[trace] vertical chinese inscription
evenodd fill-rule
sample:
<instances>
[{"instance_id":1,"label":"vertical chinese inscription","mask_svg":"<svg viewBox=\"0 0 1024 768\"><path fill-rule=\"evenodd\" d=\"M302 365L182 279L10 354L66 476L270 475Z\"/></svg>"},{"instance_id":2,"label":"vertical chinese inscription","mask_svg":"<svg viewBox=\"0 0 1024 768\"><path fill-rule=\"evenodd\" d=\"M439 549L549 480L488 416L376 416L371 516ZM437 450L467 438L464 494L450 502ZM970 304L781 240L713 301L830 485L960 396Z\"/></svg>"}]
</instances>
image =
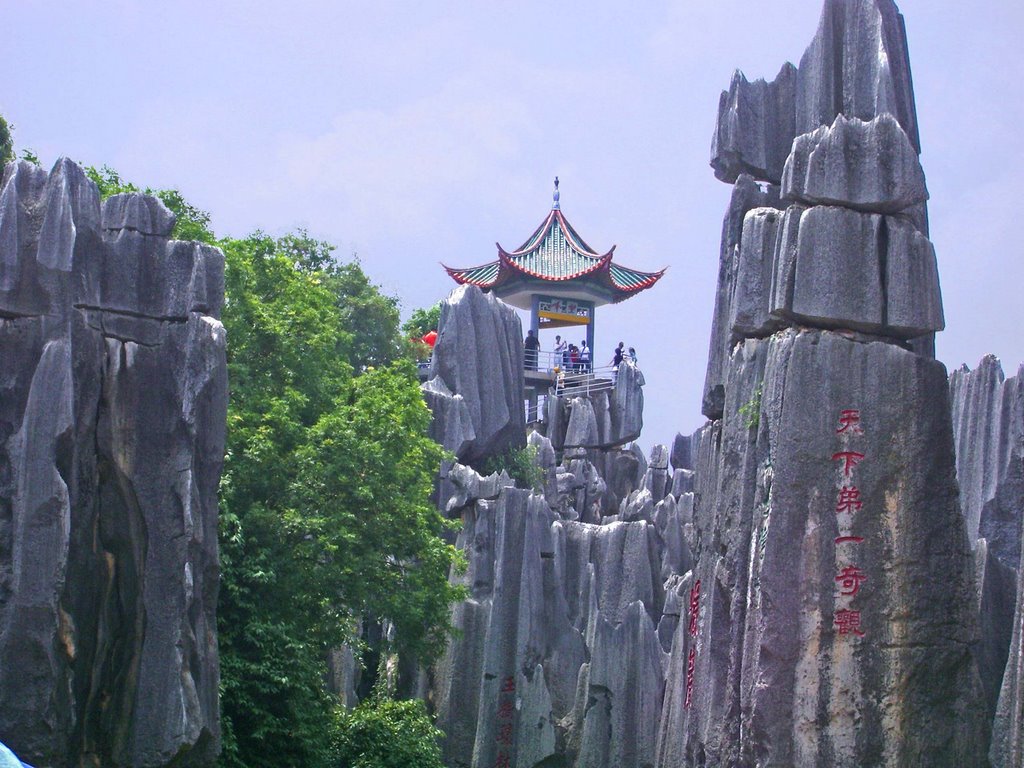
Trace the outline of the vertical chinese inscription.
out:
<instances>
[{"instance_id":1,"label":"vertical chinese inscription","mask_svg":"<svg viewBox=\"0 0 1024 768\"><path fill-rule=\"evenodd\" d=\"M841 547L841 561L845 563L839 570L834 579L838 591L836 608L833 618L833 624L840 636L849 635L863 638L866 633L861 626L861 612L852 608L851 602L869 576L856 564L857 549L865 539L852 533L856 515L864 506L860 490L855 483L856 467L867 458L865 454L854 449L864 434L860 409L841 409L836 433L843 449L833 453L832 460L841 468L842 474L834 510L837 516L839 534L834 540L836 547Z\"/></svg>"},{"instance_id":2,"label":"vertical chinese inscription","mask_svg":"<svg viewBox=\"0 0 1024 768\"><path fill-rule=\"evenodd\" d=\"M513 676L507 676L502 681L499 691L497 718L497 730L496 741L498 749L493 768L512 768L511 748L514 738L515 688L515 680Z\"/></svg>"},{"instance_id":3,"label":"vertical chinese inscription","mask_svg":"<svg viewBox=\"0 0 1024 768\"><path fill-rule=\"evenodd\" d=\"M698 632L698 623L700 603L700 595L701 581L697 579L690 591L688 611L689 617L688 631L691 637L691 645L688 656L686 678L686 689L684 703L684 708L688 709L691 705L693 688L696 654L696 639Z\"/></svg>"}]
</instances>

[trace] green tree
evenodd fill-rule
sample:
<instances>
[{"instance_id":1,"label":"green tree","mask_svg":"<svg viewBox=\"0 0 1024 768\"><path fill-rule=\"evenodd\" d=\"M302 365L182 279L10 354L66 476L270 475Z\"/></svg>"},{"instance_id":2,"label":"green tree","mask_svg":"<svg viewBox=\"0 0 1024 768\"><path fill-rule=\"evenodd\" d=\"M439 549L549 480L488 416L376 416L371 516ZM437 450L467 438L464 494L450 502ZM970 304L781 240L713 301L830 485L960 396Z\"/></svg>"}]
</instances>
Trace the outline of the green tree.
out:
<instances>
[{"instance_id":1,"label":"green tree","mask_svg":"<svg viewBox=\"0 0 1024 768\"><path fill-rule=\"evenodd\" d=\"M101 168L82 164L87 176L96 183L103 199L114 194L140 192L157 197L176 215L176 223L171 235L174 239L186 240L196 240L207 243L215 243L216 239L210 228L210 214L193 206L187 202L178 190L156 190L149 188L141 189L133 183L123 179L117 171L105 165Z\"/></svg>"},{"instance_id":2,"label":"green tree","mask_svg":"<svg viewBox=\"0 0 1024 768\"><path fill-rule=\"evenodd\" d=\"M323 689L327 649L346 643L358 644L361 623L372 621L395 626L395 644L377 650L427 662L441 650L448 626L448 606L461 592L448 584L447 575L458 554L440 538L446 523L428 500L442 450L425 436L430 416L420 394L413 365L403 356L396 299L381 295L356 262L338 263L331 246L301 231L276 239L259 232L242 239L214 237L209 214L190 205L176 190L141 190L107 167L86 169L104 196L140 190L156 195L177 215L174 236L217 243L224 251L226 300L222 319L227 329L230 394L226 454L220 492L221 589L218 610L224 767L326 766L334 763L331 730L336 704Z\"/></svg>"},{"instance_id":3,"label":"green tree","mask_svg":"<svg viewBox=\"0 0 1024 768\"><path fill-rule=\"evenodd\" d=\"M4 118L0 115L0 169L15 158L14 152L13 137L11 127Z\"/></svg>"},{"instance_id":4,"label":"green tree","mask_svg":"<svg viewBox=\"0 0 1024 768\"><path fill-rule=\"evenodd\" d=\"M332 707L321 689L326 649L357 640L361 619L385 620L396 627L395 651L427 661L440 650L448 624L448 605L457 594L446 579L457 553L440 538L445 523L429 501L433 476L441 456L440 448L425 436L430 419L410 363L402 358L384 367L370 366L356 354L358 334L350 331L342 285L321 247L296 248L303 235L278 241L259 234L243 241L222 241L227 261L227 302L223 319L228 330L231 391L227 456L222 487L222 595L220 614L226 766L319 765L329 757L326 723ZM357 297L373 288L356 276Z\"/></svg>"},{"instance_id":5,"label":"green tree","mask_svg":"<svg viewBox=\"0 0 1024 768\"><path fill-rule=\"evenodd\" d=\"M369 699L351 711L341 714L336 742L338 768L443 768L438 740L444 735L432 723L422 703L418 701L395 701L388 699Z\"/></svg>"},{"instance_id":6,"label":"green tree","mask_svg":"<svg viewBox=\"0 0 1024 768\"><path fill-rule=\"evenodd\" d=\"M441 307L441 303L439 302L428 308L417 308L413 310L409 318L402 326L402 332L409 338L419 338L431 330L437 330L439 325Z\"/></svg>"}]
</instances>

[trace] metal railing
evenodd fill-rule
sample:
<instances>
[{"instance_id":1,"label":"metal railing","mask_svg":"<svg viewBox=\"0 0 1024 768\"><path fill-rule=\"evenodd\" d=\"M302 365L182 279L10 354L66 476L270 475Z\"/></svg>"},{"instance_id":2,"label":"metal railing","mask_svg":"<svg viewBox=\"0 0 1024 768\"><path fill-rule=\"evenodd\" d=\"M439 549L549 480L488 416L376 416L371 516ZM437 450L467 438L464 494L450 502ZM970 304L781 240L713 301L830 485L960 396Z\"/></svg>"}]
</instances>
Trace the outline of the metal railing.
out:
<instances>
[{"instance_id":1,"label":"metal railing","mask_svg":"<svg viewBox=\"0 0 1024 768\"><path fill-rule=\"evenodd\" d=\"M556 379L554 389L555 394L561 396L580 396L608 390L614 387L617 371L616 367L608 365L599 367L584 371L560 371L556 373Z\"/></svg>"}]
</instances>

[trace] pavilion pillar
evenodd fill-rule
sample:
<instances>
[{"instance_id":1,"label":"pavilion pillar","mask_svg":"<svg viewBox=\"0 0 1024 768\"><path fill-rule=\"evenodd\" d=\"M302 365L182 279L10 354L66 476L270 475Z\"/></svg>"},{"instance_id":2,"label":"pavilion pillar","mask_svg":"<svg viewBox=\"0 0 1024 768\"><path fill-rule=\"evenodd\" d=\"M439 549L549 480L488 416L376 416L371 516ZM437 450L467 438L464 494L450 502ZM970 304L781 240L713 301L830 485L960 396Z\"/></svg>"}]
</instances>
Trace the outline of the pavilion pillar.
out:
<instances>
[{"instance_id":1,"label":"pavilion pillar","mask_svg":"<svg viewBox=\"0 0 1024 768\"><path fill-rule=\"evenodd\" d=\"M594 304L591 302L589 309L590 318L587 327L587 345L591 352L591 366L596 368L596 354L594 348L595 325L596 319L596 313Z\"/></svg>"},{"instance_id":2,"label":"pavilion pillar","mask_svg":"<svg viewBox=\"0 0 1024 768\"><path fill-rule=\"evenodd\" d=\"M531 295L531 328L533 331L535 336L539 338L539 305L540 297L536 294Z\"/></svg>"}]
</instances>

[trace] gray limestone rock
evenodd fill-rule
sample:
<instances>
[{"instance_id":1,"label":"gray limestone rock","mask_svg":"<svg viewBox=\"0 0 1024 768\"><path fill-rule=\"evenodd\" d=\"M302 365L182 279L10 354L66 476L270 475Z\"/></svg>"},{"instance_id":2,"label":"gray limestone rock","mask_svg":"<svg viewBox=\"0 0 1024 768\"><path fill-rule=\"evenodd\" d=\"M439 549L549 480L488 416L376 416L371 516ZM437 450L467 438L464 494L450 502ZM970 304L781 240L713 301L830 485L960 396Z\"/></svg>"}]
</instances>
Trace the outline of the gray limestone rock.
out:
<instances>
[{"instance_id":1,"label":"gray limestone rock","mask_svg":"<svg viewBox=\"0 0 1024 768\"><path fill-rule=\"evenodd\" d=\"M764 191L750 175L740 175L733 189L729 206L723 219L717 288L709 348L708 362L702 402L702 413L710 419L720 418L724 404L724 386L729 358L734 340L731 330L732 306L743 223L748 211L757 208L778 206L778 187L770 187Z\"/></svg>"},{"instance_id":2,"label":"gray limestone rock","mask_svg":"<svg viewBox=\"0 0 1024 768\"><path fill-rule=\"evenodd\" d=\"M1004 565L993 553L984 538L977 540L974 547L975 567L975 583L977 590L976 610L980 636L975 652L990 718L994 718L1012 636L1016 599L1018 573L1012 566Z\"/></svg>"},{"instance_id":3,"label":"gray limestone rock","mask_svg":"<svg viewBox=\"0 0 1024 768\"><path fill-rule=\"evenodd\" d=\"M431 377L438 377L452 394L462 396L473 427L473 436L456 456L461 461L471 463L525 445L525 420L523 388L523 337L520 320L514 309L474 286L464 285L455 289L442 303L440 322L432 360Z\"/></svg>"},{"instance_id":4,"label":"gray limestone rock","mask_svg":"<svg viewBox=\"0 0 1024 768\"><path fill-rule=\"evenodd\" d=\"M570 399L569 408L569 418L562 447L567 448L581 447L585 448L599 446L602 437L598 434L598 425L592 402L589 397L575 397Z\"/></svg>"},{"instance_id":5,"label":"gray limestone rock","mask_svg":"<svg viewBox=\"0 0 1024 768\"><path fill-rule=\"evenodd\" d=\"M61 159L49 174L24 163L8 165L0 195L0 359L14 363L0 367L0 638L0 735L25 759L39 765L90 764L139 767L212 765L219 748L218 672L215 613L218 584L216 496L223 456L227 390L224 329L216 318L223 299L223 258L217 250L149 235L143 258L125 265L139 254L102 235L99 193L77 165ZM122 201L127 210L148 210L154 201L138 194ZM116 275L116 293L97 291L95 275ZM187 269L177 269L176 247L186 254Z\"/></svg>"},{"instance_id":6,"label":"gray limestone rock","mask_svg":"<svg viewBox=\"0 0 1024 768\"><path fill-rule=\"evenodd\" d=\"M730 311L729 326L734 337L764 336L782 326L782 319L770 314L770 297L772 290L777 234L781 213L777 208L763 207L750 210L744 217L736 271L734 293Z\"/></svg>"},{"instance_id":7,"label":"gray limestone rock","mask_svg":"<svg viewBox=\"0 0 1024 768\"><path fill-rule=\"evenodd\" d=\"M1024 579L1019 576L1024 573L1024 552L1018 570L1016 601L1011 641L1008 651L1008 658L1003 677L992 732L992 740L989 756L993 768L1016 768L1024 763Z\"/></svg>"},{"instance_id":8,"label":"gray limestone rock","mask_svg":"<svg viewBox=\"0 0 1024 768\"><path fill-rule=\"evenodd\" d=\"M894 214L926 201L928 196L923 170L916 150L892 114L884 113L868 122L838 114L830 126L823 126L796 138L786 164L782 182L782 200L815 205L840 205L867 212Z\"/></svg>"},{"instance_id":9,"label":"gray limestone rock","mask_svg":"<svg viewBox=\"0 0 1024 768\"><path fill-rule=\"evenodd\" d=\"M1006 566L1017 569L1021 544L1021 530L1024 517L1024 375L1024 367L1013 377L1005 378L998 358L985 356L973 371L964 366L951 373L949 382L953 425L957 451L957 472L962 507L970 539L985 538L992 553Z\"/></svg>"},{"instance_id":10,"label":"gray limestone rock","mask_svg":"<svg viewBox=\"0 0 1024 768\"><path fill-rule=\"evenodd\" d=\"M101 225L104 230L132 230L144 235L169 238L177 218L158 198L148 195L123 193L114 195L104 200L102 208Z\"/></svg>"},{"instance_id":11,"label":"gray limestone rock","mask_svg":"<svg viewBox=\"0 0 1024 768\"><path fill-rule=\"evenodd\" d=\"M439 377L432 377L422 384L421 389L425 400L433 415L428 434L432 439L457 456L465 454L468 447L477 439L471 416L465 400L461 395L453 394Z\"/></svg>"},{"instance_id":12,"label":"gray limestone rock","mask_svg":"<svg viewBox=\"0 0 1024 768\"><path fill-rule=\"evenodd\" d=\"M916 151L921 151L904 20L893 0L826 0L816 35L801 59L798 69L796 89L796 135L807 133L823 125L830 125L839 113L866 121L885 113L893 115L905 132Z\"/></svg>"},{"instance_id":13,"label":"gray limestone rock","mask_svg":"<svg viewBox=\"0 0 1024 768\"><path fill-rule=\"evenodd\" d=\"M678 499L683 493L692 492L694 489L694 471L685 469L677 469L673 472L671 480L670 493Z\"/></svg>"},{"instance_id":14,"label":"gray limestone rock","mask_svg":"<svg viewBox=\"0 0 1024 768\"><path fill-rule=\"evenodd\" d=\"M711 152L711 164L717 178L733 184L741 174L748 174L762 181L780 182L791 141L796 134L795 119L797 70L792 64L786 63L772 82L759 79L750 83L740 70L734 73L729 90L722 92Z\"/></svg>"},{"instance_id":15,"label":"gray limestone rock","mask_svg":"<svg viewBox=\"0 0 1024 768\"><path fill-rule=\"evenodd\" d=\"M673 441L670 454L670 466L674 469L685 469L692 470L694 465L694 453L693 436L685 436L678 432Z\"/></svg>"},{"instance_id":16,"label":"gray limestone rock","mask_svg":"<svg viewBox=\"0 0 1024 768\"><path fill-rule=\"evenodd\" d=\"M905 132L914 151L921 151L903 18L892 0L826 0L816 35L796 68L787 62L771 84L759 79L751 83L739 71L734 75L729 90L722 93L710 159L717 178L732 183L743 173L777 184L782 179L784 163L796 137L832 124L838 114L866 121L887 113L892 115Z\"/></svg>"},{"instance_id":17,"label":"gray limestone rock","mask_svg":"<svg viewBox=\"0 0 1024 768\"><path fill-rule=\"evenodd\" d=\"M831 206L817 206L809 209L789 208L783 218L777 240L771 313L797 323L823 328L846 329L907 340L943 329L944 323L935 254L931 243L904 218L861 213L851 209Z\"/></svg>"},{"instance_id":18,"label":"gray limestone rock","mask_svg":"<svg viewBox=\"0 0 1024 768\"><path fill-rule=\"evenodd\" d=\"M786 332L763 342L744 342L734 357L720 447L709 456L717 464L718 490L711 510L700 512L696 575L702 581L694 671L698 683L685 726L687 759L703 751L709 764L880 765L982 766L985 740L981 685L970 648L976 635L973 564L957 502L944 370L940 364L886 343L859 343L829 332ZM756 427L740 413L740 406L764 376ZM686 672L671 666L669 689L679 685L670 679ZM853 409L858 420L842 418Z\"/></svg>"}]
</instances>

